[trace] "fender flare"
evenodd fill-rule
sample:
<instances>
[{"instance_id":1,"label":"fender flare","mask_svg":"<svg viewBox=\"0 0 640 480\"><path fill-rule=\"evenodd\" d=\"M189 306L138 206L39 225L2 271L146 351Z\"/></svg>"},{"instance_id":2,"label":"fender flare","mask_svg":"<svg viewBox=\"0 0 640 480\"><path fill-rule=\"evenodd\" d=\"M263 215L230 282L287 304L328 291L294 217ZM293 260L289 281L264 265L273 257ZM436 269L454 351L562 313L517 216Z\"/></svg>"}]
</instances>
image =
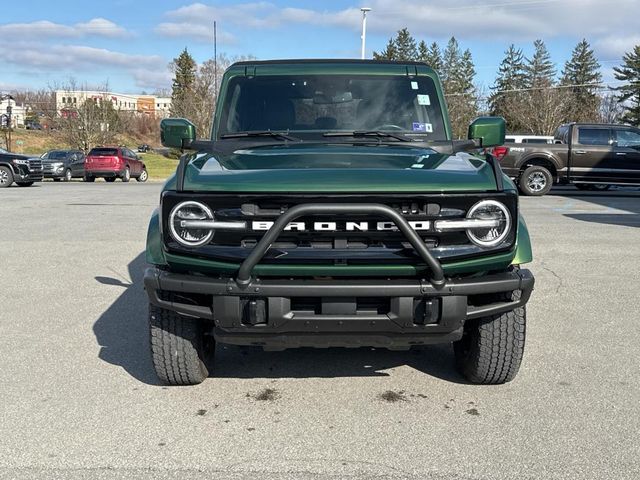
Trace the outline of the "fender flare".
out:
<instances>
[{"instance_id":1,"label":"fender flare","mask_svg":"<svg viewBox=\"0 0 640 480\"><path fill-rule=\"evenodd\" d=\"M543 152L537 152L528 154L520 159L516 165L517 170L523 170L523 166L528 162L532 160L540 159L549 161L555 167L556 173L556 177L558 176L558 172L562 171L561 163L558 158L550 154Z\"/></svg>"}]
</instances>

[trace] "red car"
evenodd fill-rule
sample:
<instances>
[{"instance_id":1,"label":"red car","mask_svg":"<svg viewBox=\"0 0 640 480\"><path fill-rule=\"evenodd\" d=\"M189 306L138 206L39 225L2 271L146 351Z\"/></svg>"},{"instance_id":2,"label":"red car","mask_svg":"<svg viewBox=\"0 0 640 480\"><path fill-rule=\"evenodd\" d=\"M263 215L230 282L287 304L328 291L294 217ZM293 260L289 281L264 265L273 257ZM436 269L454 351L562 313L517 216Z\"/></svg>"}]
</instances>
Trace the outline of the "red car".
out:
<instances>
[{"instance_id":1,"label":"red car","mask_svg":"<svg viewBox=\"0 0 640 480\"><path fill-rule=\"evenodd\" d=\"M97 178L103 178L108 182L114 182L118 177L124 182L128 182L131 178L135 178L138 182L145 182L148 178L146 167L140 157L135 153L129 149L124 147L97 147L92 149L86 157L84 181L93 182Z\"/></svg>"}]
</instances>

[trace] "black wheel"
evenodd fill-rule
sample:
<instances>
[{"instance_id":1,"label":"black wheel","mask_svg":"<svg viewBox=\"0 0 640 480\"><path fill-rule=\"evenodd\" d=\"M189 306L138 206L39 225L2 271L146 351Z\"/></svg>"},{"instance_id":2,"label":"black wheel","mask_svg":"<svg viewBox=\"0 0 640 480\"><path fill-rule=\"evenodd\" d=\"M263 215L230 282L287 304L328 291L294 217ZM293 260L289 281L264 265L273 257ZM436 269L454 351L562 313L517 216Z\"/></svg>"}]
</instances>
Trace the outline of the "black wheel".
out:
<instances>
[{"instance_id":1,"label":"black wheel","mask_svg":"<svg viewBox=\"0 0 640 480\"><path fill-rule=\"evenodd\" d=\"M4 166L0 166L0 188L5 188L10 186L13 182L14 181L12 172L10 168Z\"/></svg>"},{"instance_id":2,"label":"black wheel","mask_svg":"<svg viewBox=\"0 0 640 480\"><path fill-rule=\"evenodd\" d=\"M526 322L526 307L521 307L505 313L469 321L465 324L462 340L453 343L457 369L471 382L481 384L500 384L508 382L514 379L519 369L524 354ZM510 294L510 298L519 298L521 291L516 291Z\"/></svg>"},{"instance_id":3,"label":"black wheel","mask_svg":"<svg viewBox=\"0 0 640 480\"><path fill-rule=\"evenodd\" d=\"M106 177L104 180L109 183L111 183L115 182L116 178L114 177Z\"/></svg>"},{"instance_id":4,"label":"black wheel","mask_svg":"<svg viewBox=\"0 0 640 480\"><path fill-rule=\"evenodd\" d=\"M95 177L86 175L83 178L84 181L87 182L95 182Z\"/></svg>"},{"instance_id":5,"label":"black wheel","mask_svg":"<svg viewBox=\"0 0 640 480\"><path fill-rule=\"evenodd\" d=\"M206 364L207 357L213 353L215 346L212 339L210 343L205 346L205 339L203 331L203 320L182 316L172 311L163 309L150 304L149 309L150 344L153 364L158 377L164 382L170 385L193 385L201 383L207 378L209 373Z\"/></svg>"},{"instance_id":6,"label":"black wheel","mask_svg":"<svg viewBox=\"0 0 640 480\"><path fill-rule=\"evenodd\" d=\"M131 176L129 167L127 167L122 175L122 182L126 182L125 183L130 181Z\"/></svg>"},{"instance_id":7,"label":"black wheel","mask_svg":"<svg viewBox=\"0 0 640 480\"><path fill-rule=\"evenodd\" d=\"M64 179L65 182L69 182L71 181L73 177L71 169L67 169L65 172Z\"/></svg>"},{"instance_id":8,"label":"black wheel","mask_svg":"<svg viewBox=\"0 0 640 480\"><path fill-rule=\"evenodd\" d=\"M522 193L529 196L541 196L546 194L553 187L553 178L550 172L544 167L535 165L527 168L524 171L521 175L519 181L519 186Z\"/></svg>"},{"instance_id":9,"label":"black wheel","mask_svg":"<svg viewBox=\"0 0 640 480\"><path fill-rule=\"evenodd\" d=\"M597 191L606 191L610 189L611 185L605 184L592 184L591 187L592 190Z\"/></svg>"},{"instance_id":10,"label":"black wheel","mask_svg":"<svg viewBox=\"0 0 640 480\"><path fill-rule=\"evenodd\" d=\"M53 181L55 182L59 182L62 180L59 178L53 178Z\"/></svg>"},{"instance_id":11,"label":"black wheel","mask_svg":"<svg viewBox=\"0 0 640 480\"><path fill-rule=\"evenodd\" d=\"M16 184L20 187L29 187L33 185L34 183L33 181L30 181L26 182L16 182Z\"/></svg>"},{"instance_id":12,"label":"black wheel","mask_svg":"<svg viewBox=\"0 0 640 480\"><path fill-rule=\"evenodd\" d=\"M577 189L584 191L591 190L590 186L591 185L587 184L576 183L575 185Z\"/></svg>"},{"instance_id":13,"label":"black wheel","mask_svg":"<svg viewBox=\"0 0 640 480\"><path fill-rule=\"evenodd\" d=\"M137 178L136 180L139 182L146 182L148 178L148 174L146 169L147 168L143 169L141 173Z\"/></svg>"}]
</instances>

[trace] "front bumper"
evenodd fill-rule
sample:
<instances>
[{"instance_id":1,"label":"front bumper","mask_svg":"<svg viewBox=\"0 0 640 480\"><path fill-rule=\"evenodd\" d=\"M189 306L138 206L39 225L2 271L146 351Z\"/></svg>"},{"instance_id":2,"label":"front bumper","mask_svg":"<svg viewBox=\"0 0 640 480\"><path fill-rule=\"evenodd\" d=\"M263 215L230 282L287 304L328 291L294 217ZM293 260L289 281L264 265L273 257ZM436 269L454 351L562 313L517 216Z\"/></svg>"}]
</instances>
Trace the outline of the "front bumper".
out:
<instances>
[{"instance_id":1,"label":"front bumper","mask_svg":"<svg viewBox=\"0 0 640 480\"><path fill-rule=\"evenodd\" d=\"M319 279L297 279L251 280L245 284L229 279L172 273L156 268L148 268L143 279L150 303L162 308L212 321L214 337L220 342L244 345L258 345L274 349L307 346L319 347L340 346L377 346L391 348L405 348L412 345L452 342L462 337L464 321L505 312L526 305L534 286L534 278L529 270L517 269L479 277L446 280L441 287L420 279L382 280ZM510 301L497 294L514 291L521 292Z\"/></svg>"}]
</instances>

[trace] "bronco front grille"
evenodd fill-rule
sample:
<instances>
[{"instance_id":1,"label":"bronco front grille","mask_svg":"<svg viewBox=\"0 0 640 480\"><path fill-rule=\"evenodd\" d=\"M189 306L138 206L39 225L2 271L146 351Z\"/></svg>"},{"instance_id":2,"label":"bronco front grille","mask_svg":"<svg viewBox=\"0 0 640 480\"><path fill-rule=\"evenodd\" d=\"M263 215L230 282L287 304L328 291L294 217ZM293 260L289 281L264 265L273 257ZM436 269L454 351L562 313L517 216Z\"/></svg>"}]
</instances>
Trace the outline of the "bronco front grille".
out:
<instances>
[{"instance_id":1,"label":"bronco front grille","mask_svg":"<svg viewBox=\"0 0 640 480\"><path fill-rule=\"evenodd\" d=\"M162 210L164 241L170 251L229 262L241 262L246 258L274 221L291 207L305 203L377 203L391 206L408 220L435 256L442 260L467 258L487 252L471 243L464 231L436 232L432 227L435 219L462 219L473 205L482 199L493 198L503 202L510 209L513 219L517 219L517 198L515 194L505 193L488 194L416 195L411 197L390 195L326 195L321 198L304 195L286 196L194 194L166 192L162 200ZM281 233L261 262L281 264L290 263L321 264L414 264L420 259L405 237L385 218L351 215L315 215L297 219L288 231ZM243 231L217 231L209 244L194 248L187 248L178 244L170 235L167 220L172 207L185 200L194 200L208 205L219 221L246 221L247 229ZM507 250L512 247L515 233L495 250ZM421 229L423 221L431 228Z\"/></svg>"}]
</instances>

